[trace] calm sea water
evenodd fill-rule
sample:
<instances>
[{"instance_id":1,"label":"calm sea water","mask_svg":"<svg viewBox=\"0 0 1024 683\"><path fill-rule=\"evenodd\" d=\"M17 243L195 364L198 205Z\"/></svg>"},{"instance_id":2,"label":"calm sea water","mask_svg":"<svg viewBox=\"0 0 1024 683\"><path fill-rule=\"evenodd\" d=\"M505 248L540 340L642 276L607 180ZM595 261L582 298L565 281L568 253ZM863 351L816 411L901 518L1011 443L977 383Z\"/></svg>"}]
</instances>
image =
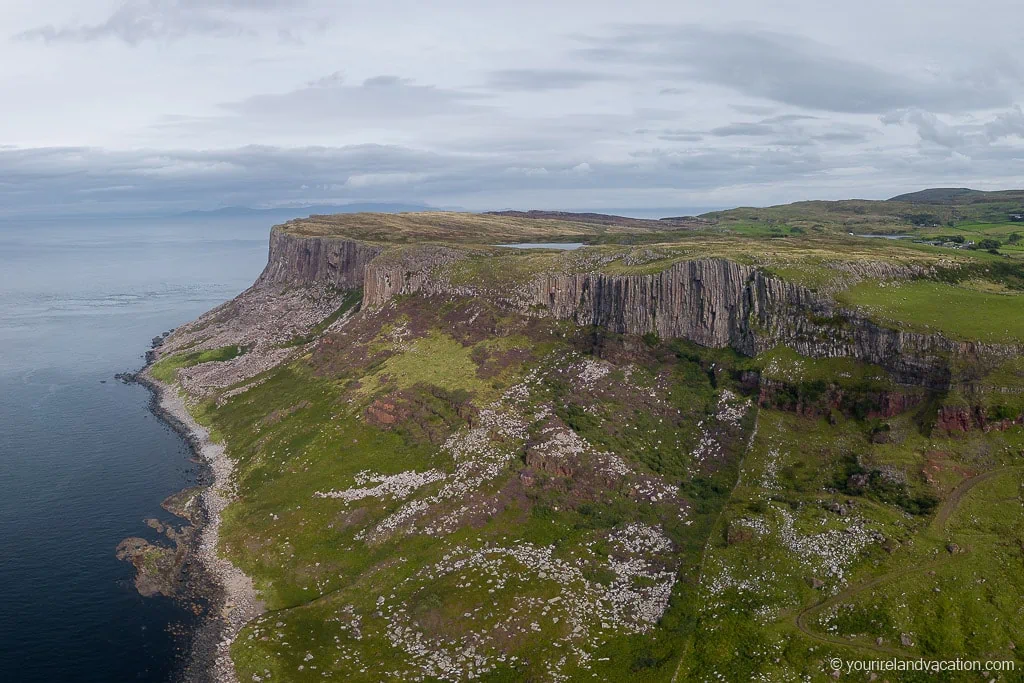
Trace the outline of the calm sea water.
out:
<instances>
[{"instance_id":1,"label":"calm sea water","mask_svg":"<svg viewBox=\"0 0 1024 683\"><path fill-rule=\"evenodd\" d=\"M131 584L132 568L113 557L119 540L130 535L156 538L142 522L145 517L171 518L159 505L164 497L190 484L196 474L184 442L148 412L148 392L113 380L113 374L138 368L152 336L193 318L249 286L265 263L269 226L260 218L243 221L0 223L0 633L0 681L163 681L173 674L177 644L168 629L189 622L189 615L168 599L141 599Z\"/></svg>"}]
</instances>

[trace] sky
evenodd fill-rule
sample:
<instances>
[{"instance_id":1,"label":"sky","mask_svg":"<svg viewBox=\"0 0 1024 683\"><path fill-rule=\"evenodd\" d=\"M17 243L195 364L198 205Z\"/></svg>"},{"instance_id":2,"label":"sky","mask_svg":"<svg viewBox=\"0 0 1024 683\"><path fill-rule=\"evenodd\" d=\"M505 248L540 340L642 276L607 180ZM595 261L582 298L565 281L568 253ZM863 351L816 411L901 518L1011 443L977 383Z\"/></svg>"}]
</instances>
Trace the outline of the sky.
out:
<instances>
[{"instance_id":1,"label":"sky","mask_svg":"<svg viewBox=\"0 0 1024 683\"><path fill-rule=\"evenodd\" d=\"M468 209L662 210L775 204L803 199L878 198L938 185L996 189L1024 187L1024 6L1017 0L860 0L854 3L801 0L614 0L371 0L35 0L31 3L4 0L0 10L0 215L169 212L236 206L267 207L374 201L415 202Z\"/></svg>"}]
</instances>

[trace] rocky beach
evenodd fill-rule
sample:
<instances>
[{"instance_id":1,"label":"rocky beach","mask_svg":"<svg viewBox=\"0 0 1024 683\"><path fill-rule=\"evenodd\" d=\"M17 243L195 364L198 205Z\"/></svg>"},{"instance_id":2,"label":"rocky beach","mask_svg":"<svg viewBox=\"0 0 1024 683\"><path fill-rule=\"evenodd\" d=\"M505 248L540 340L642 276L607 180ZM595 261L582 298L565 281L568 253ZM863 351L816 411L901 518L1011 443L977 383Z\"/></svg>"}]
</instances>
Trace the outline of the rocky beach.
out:
<instances>
[{"instance_id":1,"label":"rocky beach","mask_svg":"<svg viewBox=\"0 0 1024 683\"><path fill-rule=\"evenodd\" d=\"M264 611L250 577L218 554L217 549L222 512L235 495L232 480L233 467L223 445L212 440L208 429L198 423L188 410L184 399L175 389L150 375L150 365L129 378L147 387L153 394L151 411L186 440L204 471L202 478L206 485L181 492L164 502L164 508L190 522L180 530L160 529L176 545L173 549L136 538L125 539L118 547L118 558L134 563L137 570L136 587L144 597L160 594L192 602L196 611L206 608L206 616L190 637L187 657L182 669L182 679L190 683L226 683L238 680L230 654L231 643L244 624ZM155 355L151 351L146 357L151 363ZM155 348L162 338L154 339Z\"/></svg>"}]
</instances>

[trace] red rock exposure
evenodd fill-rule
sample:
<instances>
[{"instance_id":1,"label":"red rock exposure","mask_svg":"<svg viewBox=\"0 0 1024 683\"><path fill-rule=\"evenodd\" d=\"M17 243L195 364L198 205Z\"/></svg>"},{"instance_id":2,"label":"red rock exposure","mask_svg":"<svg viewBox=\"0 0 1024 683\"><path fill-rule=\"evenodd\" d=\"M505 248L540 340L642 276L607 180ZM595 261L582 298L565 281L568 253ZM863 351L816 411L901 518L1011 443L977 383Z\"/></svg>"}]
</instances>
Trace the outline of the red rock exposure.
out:
<instances>
[{"instance_id":1,"label":"red rock exposure","mask_svg":"<svg viewBox=\"0 0 1024 683\"><path fill-rule=\"evenodd\" d=\"M991 420L986 416L986 412L981 406L944 406L939 410L935 427L939 430L948 434L963 433L974 430L991 431L1004 431L1014 426L1024 424L1024 413L1014 418L1007 418L996 420Z\"/></svg>"},{"instance_id":2,"label":"red rock exposure","mask_svg":"<svg viewBox=\"0 0 1024 683\"><path fill-rule=\"evenodd\" d=\"M394 400L387 398L379 398L366 409L366 419L368 423L377 426L389 426L394 424L399 421L399 417L396 404Z\"/></svg>"},{"instance_id":3,"label":"red rock exposure","mask_svg":"<svg viewBox=\"0 0 1024 683\"><path fill-rule=\"evenodd\" d=\"M944 406L939 410L936 422L936 428L947 433L964 433L984 425L984 416L975 410L960 406Z\"/></svg>"},{"instance_id":4,"label":"red rock exposure","mask_svg":"<svg viewBox=\"0 0 1024 683\"><path fill-rule=\"evenodd\" d=\"M834 384L830 384L816 397L810 400L800 396L793 402L791 397L799 394L799 388L776 380L761 379L757 402L761 407L769 406L796 413L804 417L815 418L829 415L832 411L853 412L855 406L867 406L865 417L872 418L890 418L908 411L919 405L925 396L920 392L891 390L866 392L846 390ZM746 387L756 381L744 376L742 380Z\"/></svg>"}]
</instances>

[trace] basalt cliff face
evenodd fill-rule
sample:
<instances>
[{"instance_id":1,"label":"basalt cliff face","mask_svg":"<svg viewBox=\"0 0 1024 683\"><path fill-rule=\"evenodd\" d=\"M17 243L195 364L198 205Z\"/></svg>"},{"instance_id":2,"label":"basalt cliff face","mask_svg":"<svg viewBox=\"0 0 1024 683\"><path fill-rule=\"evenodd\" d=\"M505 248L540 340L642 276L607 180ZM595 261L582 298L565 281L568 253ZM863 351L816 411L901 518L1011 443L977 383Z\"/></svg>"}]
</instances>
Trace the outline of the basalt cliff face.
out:
<instances>
[{"instance_id":1,"label":"basalt cliff face","mask_svg":"<svg viewBox=\"0 0 1024 683\"><path fill-rule=\"evenodd\" d=\"M271 231L268 263L256 284L301 285L324 284L333 285L343 289L352 289L362 287L365 267L382 252L383 248L347 240L323 238L307 238L290 235L278 229Z\"/></svg>"},{"instance_id":2,"label":"basalt cliff face","mask_svg":"<svg viewBox=\"0 0 1024 683\"><path fill-rule=\"evenodd\" d=\"M268 265L260 278L260 283L306 285L327 283L344 289L363 288L363 308L378 308L400 295L488 297L524 314L543 315L601 327L617 333L685 339L707 347L730 347L750 357L782 344L812 358L851 358L885 367L898 382L942 390L953 382L970 381L973 374L985 372L1009 357L1024 352L1019 346L955 341L942 336L889 329L835 303L830 297L768 274L752 266L717 258L678 262L660 273L637 275L611 275L600 273L541 273L509 292L483 286L452 283L446 267L466 257L467 252L443 246L427 246L389 251L381 247L335 238L294 236L275 229L272 235Z\"/></svg>"}]
</instances>

